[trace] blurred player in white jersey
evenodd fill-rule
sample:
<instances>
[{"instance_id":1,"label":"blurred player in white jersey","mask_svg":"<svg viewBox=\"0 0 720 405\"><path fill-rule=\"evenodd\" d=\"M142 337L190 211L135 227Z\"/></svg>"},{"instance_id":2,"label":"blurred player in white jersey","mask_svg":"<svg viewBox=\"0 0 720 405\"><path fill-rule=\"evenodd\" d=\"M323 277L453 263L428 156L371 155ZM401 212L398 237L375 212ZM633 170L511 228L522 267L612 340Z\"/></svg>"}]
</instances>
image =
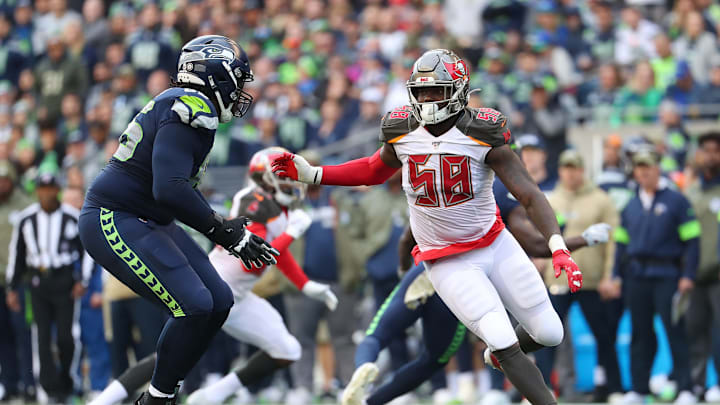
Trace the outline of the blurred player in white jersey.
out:
<instances>
[{"instance_id":1,"label":"blurred player in white jersey","mask_svg":"<svg viewBox=\"0 0 720 405\"><path fill-rule=\"evenodd\" d=\"M575 292L582 287L582 275L570 256L551 207L508 144L511 138L505 115L491 108L468 108L469 79L466 63L451 51L437 49L426 52L415 63L407 85L410 104L387 113L383 118L381 139L383 146L372 156L333 166L313 167L300 156L287 153L273 157L273 171L280 176L306 183L349 186L381 184L400 168L410 209L410 223L417 245L413 251L415 261L424 263L435 290L450 309L470 330L486 342L491 352L487 360L503 370L512 383L534 405L555 404L556 400L544 384L538 369L525 354L545 346L557 346L563 339L562 323L551 304L543 282L530 260L504 225L498 213L492 189L495 173L524 207L533 223L546 240L552 255L556 278L565 270L571 291ZM505 309L520 322L514 330Z\"/></svg>"},{"instance_id":2,"label":"blurred player in white jersey","mask_svg":"<svg viewBox=\"0 0 720 405\"><path fill-rule=\"evenodd\" d=\"M247 269L240 260L217 247L209 255L210 261L223 279L230 287L235 298L235 302L222 328L229 335L243 342L257 346L260 350L250 357L245 365L209 386L194 392L188 399L188 404L219 404L242 388L258 382L278 369L286 367L301 357L301 347L296 338L289 333L279 313L264 299L250 291L267 267ZM301 209L294 206L304 198L305 186L297 183L280 180L270 172L268 155L286 152L283 148L267 148L258 152L252 157L249 167L251 184L237 193L232 200L231 217L243 216L253 221L246 227L253 233L262 237L280 252L277 261L277 267L298 289L308 296L325 302L329 309L334 310L338 301L328 285L309 280L288 249L289 245L303 234L311 224L311 217ZM149 381L152 375L153 355L127 371L94 400L90 405L109 405L120 401Z\"/></svg>"}]
</instances>

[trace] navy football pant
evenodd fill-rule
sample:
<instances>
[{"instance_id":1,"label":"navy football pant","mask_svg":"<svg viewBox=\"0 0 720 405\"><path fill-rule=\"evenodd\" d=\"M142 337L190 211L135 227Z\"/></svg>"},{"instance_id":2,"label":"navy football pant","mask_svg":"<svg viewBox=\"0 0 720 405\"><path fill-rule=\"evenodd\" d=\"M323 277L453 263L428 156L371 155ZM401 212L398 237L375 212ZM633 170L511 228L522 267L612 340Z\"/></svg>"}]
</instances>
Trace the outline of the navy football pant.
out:
<instances>
[{"instance_id":1,"label":"navy football pant","mask_svg":"<svg viewBox=\"0 0 720 405\"><path fill-rule=\"evenodd\" d=\"M678 392L692 389L692 382L690 374L689 353L686 337L684 318L680 318L678 324L673 324L671 319L672 307L672 298L677 290L678 279L672 278L644 278L631 276L625 279L624 284L630 293L625 297L630 311L632 331L631 348L631 373L633 390L644 395L650 393L649 384L650 375L657 348L657 339L654 329L654 317L656 313L661 317L668 339L673 362L673 373Z\"/></svg>"},{"instance_id":2,"label":"navy football pant","mask_svg":"<svg viewBox=\"0 0 720 405\"><path fill-rule=\"evenodd\" d=\"M162 392L172 393L178 381L183 379L204 352L212 338L221 327L233 303L231 289L219 276L211 264L205 252L176 224L161 225L125 212L114 212L110 210L84 207L79 220L80 237L85 248L95 261L138 294L166 309L172 315L164 327L157 344L157 358L152 385Z\"/></svg>"},{"instance_id":3,"label":"navy football pant","mask_svg":"<svg viewBox=\"0 0 720 405\"><path fill-rule=\"evenodd\" d=\"M615 347L616 337L611 332L616 329L611 326L611 320L608 314L605 302L601 300L596 290L582 290L572 294L550 295L551 302L562 320L566 317L573 302L578 302L585 318L587 321L596 341L598 364L604 368L606 376L606 386L610 393L622 392L619 368ZM538 367L541 371L546 384L551 387L550 378L554 367L555 347L547 347L535 352L535 356Z\"/></svg>"},{"instance_id":4,"label":"navy football pant","mask_svg":"<svg viewBox=\"0 0 720 405\"><path fill-rule=\"evenodd\" d=\"M11 320L11 311L6 304L6 294L4 289L0 289L0 330L4 331L0 335L0 382L6 390L8 396L17 394L19 377L18 368L18 358Z\"/></svg>"},{"instance_id":5,"label":"navy football pant","mask_svg":"<svg viewBox=\"0 0 720 405\"><path fill-rule=\"evenodd\" d=\"M367 405L383 404L414 389L428 379L438 370L444 367L465 338L466 330L436 294L428 298L426 302L414 310L409 309L404 302L404 297L409 286L425 269L420 265L410 270L391 293L376 315L366 333L366 337L357 348L355 360L356 367L367 362L374 362L381 351L397 336L405 334L405 330L413 324L418 318L422 318L424 346L419 356L395 372L391 380L374 391L367 399Z\"/></svg>"},{"instance_id":6,"label":"navy football pant","mask_svg":"<svg viewBox=\"0 0 720 405\"><path fill-rule=\"evenodd\" d=\"M405 333L399 333L389 342L387 348L391 357L392 370L396 371L409 362L409 355L406 343L407 337ZM399 281L397 277L394 277L387 280L372 280L373 290L373 295L375 302L376 311L380 309L390 294L397 285Z\"/></svg>"}]
</instances>

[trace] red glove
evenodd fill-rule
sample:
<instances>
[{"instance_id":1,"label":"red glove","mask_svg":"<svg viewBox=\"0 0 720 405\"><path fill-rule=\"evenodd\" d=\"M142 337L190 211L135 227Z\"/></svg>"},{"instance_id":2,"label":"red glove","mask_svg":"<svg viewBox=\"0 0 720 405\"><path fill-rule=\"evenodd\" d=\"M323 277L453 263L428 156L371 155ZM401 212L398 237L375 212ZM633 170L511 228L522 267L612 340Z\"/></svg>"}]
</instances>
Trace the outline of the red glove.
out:
<instances>
[{"instance_id":1,"label":"red glove","mask_svg":"<svg viewBox=\"0 0 720 405\"><path fill-rule=\"evenodd\" d=\"M297 170L293 161L293 154L289 153L284 153L276 155L270 156L272 169L272 172L282 178L289 178L293 180L297 180Z\"/></svg>"},{"instance_id":2,"label":"red glove","mask_svg":"<svg viewBox=\"0 0 720 405\"><path fill-rule=\"evenodd\" d=\"M582 274L577 265L573 260L568 250L564 249L558 249L552 255L553 266L555 273L555 277L558 278L564 269L567 276L568 284L571 292L574 293L581 289L583 280Z\"/></svg>"},{"instance_id":3,"label":"red glove","mask_svg":"<svg viewBox=\"0 0 720 405\"><path fill-rule=\"evenodd\" d=\"M310 165L302 156L285 152L278 155L270 156L272 169L272 172L281 178L287 178L309 184L319 184L322 177L322 168Z\"/></svg>"}]
</instances>

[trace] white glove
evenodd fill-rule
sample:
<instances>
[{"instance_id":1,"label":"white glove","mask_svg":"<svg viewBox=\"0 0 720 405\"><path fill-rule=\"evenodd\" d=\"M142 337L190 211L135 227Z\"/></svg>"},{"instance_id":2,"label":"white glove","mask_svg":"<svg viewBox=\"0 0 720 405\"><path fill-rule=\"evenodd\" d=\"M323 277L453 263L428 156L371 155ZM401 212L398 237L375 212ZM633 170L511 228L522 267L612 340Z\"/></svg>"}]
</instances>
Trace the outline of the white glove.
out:
<instances>
[{"instance_id":1,"label":"white glove","mask_svg":"<svg viewBox=\"0 0 720 405\"><path fill-rule=\"evenodd\" d=\"M598 223L590 226L583 231L582 236L586 241L588 246L593 246L597 244L607 243L610 237L611 225L604 223Z\"/></svg>"},{"instance_id":2,"label":"white glove","mask_svg":"<svg viewBox=\"0 0 720 405\"><path fill-rule=\"evenodd\" d=\"M273 173L274 173L281 178L287 178L309 184L320 184L322 176L322 168L320 167L311 166L306 159L298 155L285 152L281 155L274 158L271 164Z\"/></svg>"},{"instance_id":3,"label":"white glove","mask_svg":"<svg viewBox=\"0 0 720 405\"><path fill-rule=\"evenodd\" d=\"M301 209L295 209L288 212L288 221L287 226L285 232L294 239L298 239L300 237L305 233L312 223L312 219L308 213Z\"/></svg>"},{"instance_id":4,"label":"white glove","mask_svg":"<svg viewBox=\"0 0 720 405\"><path fill-rule=\"evenodd\" d=\"M337 297L334 294L331 290L329 285L316 282L310 280L303 286L302 291L304 294L310 298L325 302L326 306L332 311L336 309L338 301Z\"/></svg>"}]
</instances>

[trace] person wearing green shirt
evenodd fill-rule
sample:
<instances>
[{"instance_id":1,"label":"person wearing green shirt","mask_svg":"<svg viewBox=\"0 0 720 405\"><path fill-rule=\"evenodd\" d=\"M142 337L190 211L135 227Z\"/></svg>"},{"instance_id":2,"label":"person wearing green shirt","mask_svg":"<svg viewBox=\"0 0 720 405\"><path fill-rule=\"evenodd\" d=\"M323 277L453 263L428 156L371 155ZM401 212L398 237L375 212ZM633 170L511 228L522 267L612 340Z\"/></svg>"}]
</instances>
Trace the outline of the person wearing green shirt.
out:
<instances>
[{"instance_id":1,"label":"person wearing green shirt","mask_svg":"<svg viewBox=\"0 0 720 405\"><path fill-rule=\"evenodd\" d=\"M627 86L623 87L619 93L614 106L614 112L611 118L611 123L616 126L625 123L638 123L649 122L654 119L656 109L659 105L664 94L655 87L655 76L651 65L647 62L640 62L635 67L634 73Z\"/></svg>"}]
</instances>

